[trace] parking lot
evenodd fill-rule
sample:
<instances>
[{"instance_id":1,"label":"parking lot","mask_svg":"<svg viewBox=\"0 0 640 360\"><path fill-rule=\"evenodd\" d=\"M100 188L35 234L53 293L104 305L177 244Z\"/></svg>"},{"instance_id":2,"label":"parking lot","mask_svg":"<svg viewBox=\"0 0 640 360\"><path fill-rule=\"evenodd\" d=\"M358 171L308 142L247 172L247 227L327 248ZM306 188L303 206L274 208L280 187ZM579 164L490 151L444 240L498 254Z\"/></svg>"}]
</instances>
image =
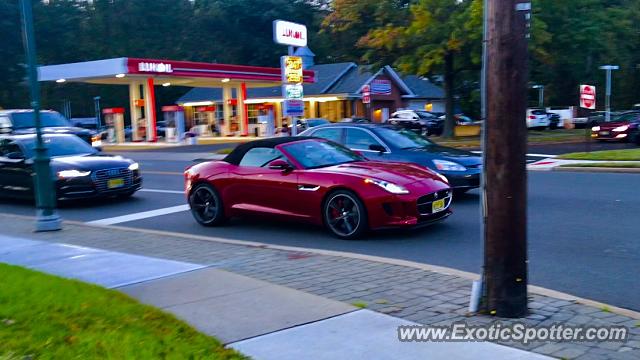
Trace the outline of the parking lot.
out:
<instances>
[{"instance_id":1,"label":"parking lot","mask_svg":"<svg viewBox=\"0 0 640 360\"><path fill-rule=\"evenodd\" d=\"M186 205L181 172L207 149L199 148L187 148L149 152L131 152L123 154L140 162L144 178L144 188L129 200L105 199L61 204L59 211L64 219L108 225L114 225L209 236L227 239L255 241L264 243L344 251L388 257L444 266L477 273L481 272L482 250L478 191L472 191L454 200L453 208L454 214L445 222L421 230L387 231L373 233L364 240L354 241L337 240L321 228L292 223L280 223L257 219L237 219L225 226L217 228L200 227L193 219ZM630 273L640 265L640 247L636 217L640 210L637 192L638 176L633 174L607 174L552 172L529 172L529 233L530 283L631 309L640 310L640 289ZM33 216L34 209L31 203L5 199L0 201L0 211ZM568 150L548 147L529 150L549 153ZM528 157L531 161L539 159L538 155Z\"/></svg>"}]
</instances>

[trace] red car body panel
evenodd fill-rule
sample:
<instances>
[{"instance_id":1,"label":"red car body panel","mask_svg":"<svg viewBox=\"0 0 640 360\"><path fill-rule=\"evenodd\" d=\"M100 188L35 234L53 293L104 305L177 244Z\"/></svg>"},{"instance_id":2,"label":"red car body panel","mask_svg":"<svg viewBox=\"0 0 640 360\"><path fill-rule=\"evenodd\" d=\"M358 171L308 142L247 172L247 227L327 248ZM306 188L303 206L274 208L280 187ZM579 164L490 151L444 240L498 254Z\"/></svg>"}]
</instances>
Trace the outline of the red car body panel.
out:
<instances>
[{"instance_id":1,"label":"red car body panel","mask_svg":"<svg viewBox=\"0 0 640 360\"><path fill-rule=\"evenodd\" d=\"M289 171L270 169L266 167L248 167L231 164L224 161L215 161L198 164L185 171L185 189L187 196L196 183L207 182L215 187L222 199L226 218L255 213L265 214L292 219L297 219L319 225L323 224L322 208L326 197L332 190L345 189L355 192L365 205L370 229L394 227L411 227L447 217L451 212L449 208L450 197L447 204L447 209L439 213L425 216L418 213L417 202L420 197L442 191L449 191L450 187L439 175L424 167L414 164L364 161L314 169L304 169L281 146L275 147L286 155L295 168ZM409 194L393 194L374 184L364 182L368 178L382 180L402 186L408 190Z\"/></svg>"}]
</instances>

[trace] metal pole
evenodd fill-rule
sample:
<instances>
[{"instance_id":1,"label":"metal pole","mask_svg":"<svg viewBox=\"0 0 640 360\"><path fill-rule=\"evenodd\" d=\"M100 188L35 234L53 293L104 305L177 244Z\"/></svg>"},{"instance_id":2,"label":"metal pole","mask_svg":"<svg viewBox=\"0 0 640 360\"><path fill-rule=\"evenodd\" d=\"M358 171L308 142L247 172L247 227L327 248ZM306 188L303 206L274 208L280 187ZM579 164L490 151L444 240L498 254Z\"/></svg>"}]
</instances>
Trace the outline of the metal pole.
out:
<instances>
[{"instance_id":1,"label":"metal pole","mask_svg":"<svg viewBox=\"0 0 640 360\"><path fill-rule=\"evenodd\" d=\"M95 98L94 96L94 103L95 111L96 123L97 129L100 129L101 127L101 115L100 100L100 96L96 96Z\"/></svg>"},{"instance_id":2,"label":"metal pole","mask_svg":"<svg viewBox=\"0 0 640 360\"><path fill-rule=\"evenodd\" d=\"M544 86L542 85L541 84L538 90L539 90L539 106L540 108L544 108Z\"/></svg>"},{"instance_id":3,"label":"metal pole","mask_svg":"<svg viewBox=\"0 0 640 360\"><path fill-rule=\"evenodd\" d=\"M528 51L528 21L530 17L531 3L520 0L488 0L487 110L485 155L486 179L486 209L487 213L484 237L484 278L486 285L486 310L493 315L509 318L523 317L527 312L527 184L526 161L527 136L525 119L527 103Z\"/></svg>"},{"instance_id":4,"label":"metal pole","mask_svg":"<svg viewBox=\"0 0 640 360\"><path fill-rule=\"evenodd\" d=\"M606 71L606 101L605 99L606 107L606 111L605 120L606 122L610 122L611 111L610 107L611 87L611 68L607 68Z\"/></svg>"},{"instance_id":5,"label":"metal pole","mask_svg":"<svg viewBox=\"0 0 640 360\"><path fill-rule=\"evenodd\" d=\"M32 7L31 0L20 0L21 4L22 21L23 29L23 37L26 57L28 64L28 73L30 89L31 102L31 106L34 111L34 116L36 131L36 141L34 161L35 177L34 183L35 187L36 203L36 231L52 231L61 229L61 220L57 213L55 206L56 200L53 178L50 166L50 159L42 136L40 116L40 89L37 74L35 36L33 25Z\"/></svg>"}]
</instances>

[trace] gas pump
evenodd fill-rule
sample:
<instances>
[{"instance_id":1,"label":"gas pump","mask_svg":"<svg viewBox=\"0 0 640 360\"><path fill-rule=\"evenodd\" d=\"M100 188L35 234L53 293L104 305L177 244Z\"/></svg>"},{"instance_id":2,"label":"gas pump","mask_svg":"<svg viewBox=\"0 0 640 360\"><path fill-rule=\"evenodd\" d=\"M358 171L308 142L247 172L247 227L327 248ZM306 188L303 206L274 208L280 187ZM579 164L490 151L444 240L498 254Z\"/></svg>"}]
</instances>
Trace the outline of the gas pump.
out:
<instances>
[{"instance_id":1,"label":"gas pump","mask_svg":"<svg viewBox=\"0 0 640 360\"><path fill-rule=\"evenodd\" d=\"M105 124L107 128L107 142L112 143L125 143L124 120L124 116L125 108L104 108L103 112Z\"/></svg>"},{"instance_id":2,"label":"gas pump","mask_svg":"<svg viewBox=\"0 0 640 360\"><path fill-rule=\"evenodd\" d=\"M184 109L180 106L176 105L170 106L163 106L162 110L164 118L163 124L159 124L159 131L164 124L164 137L166 142L179 142L182 138L184 136L185 130Z\"/></svg>"},{"instance_id":3,"label":"gas pump","mask_svg":"<svg viewBox=\"0 0 640 360\"><path fill-rule=\"evenodd\" d=\"M265 104L258 107L259 114L257 118L258 126L254 131L256 136L264 136L271 137L275 135L275 125L274 112L273 105L269 104Z\"/></svg>"},{"instance_id":4,"label":"gas pump","mask_svg":"<svg viewBox=\"0 0 640 360\"><path fill-rule=\"evenodd\" d=\"M214 135L214 133L218 133L220 135L222 131L221 123L216 117L216 106L202 106L195 109L200 115L198 118L197 129L198 135L202 136L205 135Z\"/></svg>"}]
</instances>

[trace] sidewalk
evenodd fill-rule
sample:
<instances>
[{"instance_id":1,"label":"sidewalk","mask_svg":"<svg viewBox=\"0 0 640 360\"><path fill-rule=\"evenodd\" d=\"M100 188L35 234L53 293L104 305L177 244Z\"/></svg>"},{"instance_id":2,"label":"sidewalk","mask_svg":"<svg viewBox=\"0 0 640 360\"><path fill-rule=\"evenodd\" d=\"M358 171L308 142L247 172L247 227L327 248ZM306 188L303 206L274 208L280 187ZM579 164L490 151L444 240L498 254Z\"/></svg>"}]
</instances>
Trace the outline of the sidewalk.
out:
<instances>
[{"instance_id":1,"label":"sidewalk","mask_svg":"<svg viewBox=\"0 0 640 360\"><path fill-rule=\"evenodd\" d=\"M606 172L629 173L640 173L640 162L636 161L607 161L585 160L572 160L553 158L548 158L527 165L527 170L542 171L568 171L591 172ZM611 165L620 165L620 167L615 167ZM589 167L582 167L585 165L589 165ZM630 165L638 167L627 167ZM598 166L600 164L603 166Z\"/></svg>"},{"instance_id":2,"label":"sidewalk","mask_svg":"<svg viewBox=\"0 0 640 360\"><path fill-rule=\"evenodd\" d=\"M574 299L537 289L530 293L531 314L523 322L532 325L549 325L555 323L601 325L627 325L632 333L628 343L535 343L527 345L508 343L503 346L491 343L402 343L397 340L396 326L410 323L427 324L449 324L463 319L471 324L490 324L494 318L480 315L468 316L466 311L470 289L470 274L423 265L334 252L280 248L218 239L114 227L99 227L67 222L63 232L32 234L33 219L4 215L0 219L4 240L0 242L0 261L15 262L19 259L33 259L22 264L59 274L69 276L74 274L57 272L50 264L79 256L112 259L114 266L107 261L98 262L104 274L130 273L138 260L150 265L171 260L158 268L162 271L118 282L118 289L146 302L174 313L206 333L217 336L238 350L257 359L278 358L341 358L358 359L385 358L404 359L427 358L517 358L528 359L541 358L538 354L562 358L599 359L640 359L640 322L638 314L613 308L607 309L581 304L582 300ZM46 250L47 257L17 255L26 247L10 247L8 243L24 241L16 237L45 243L27 244L33 250L57 243L65 243L94 249L76 248L70 253ZM351 303L367 304L365 310L357 310ZM84 264L89 265L97 262L85 260Z\"/></svg>"}]
</instances>

